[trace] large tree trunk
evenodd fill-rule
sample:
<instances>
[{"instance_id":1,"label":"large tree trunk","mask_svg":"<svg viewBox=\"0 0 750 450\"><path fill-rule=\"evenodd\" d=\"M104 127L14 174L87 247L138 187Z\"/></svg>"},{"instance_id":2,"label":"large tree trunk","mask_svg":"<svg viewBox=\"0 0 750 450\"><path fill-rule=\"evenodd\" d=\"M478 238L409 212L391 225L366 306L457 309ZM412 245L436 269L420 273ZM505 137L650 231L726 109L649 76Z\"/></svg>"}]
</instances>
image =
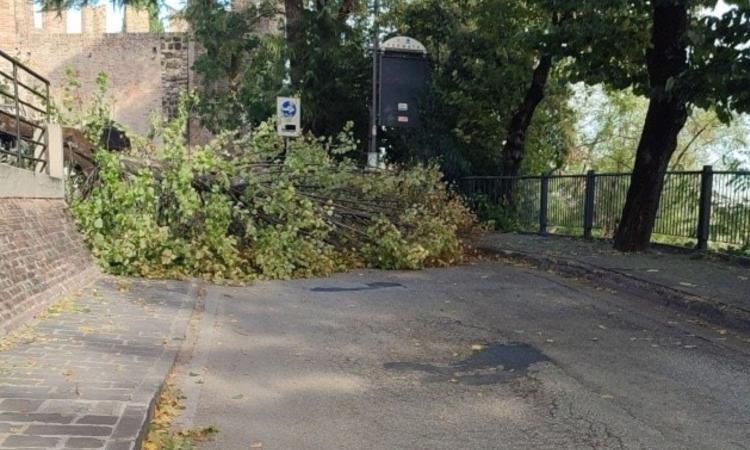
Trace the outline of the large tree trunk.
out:
<instances>
[{"instance_id":1,"label":"large tree trunk","mask_svg":"<svg viewBox=\"0 0 750 450\"><path fill-rule=\"evenodd\" d=\"M286 43L289 53L292 83L296 83L300 80L303 69L299 63L296 54L301 51L304 44L303 39L303 32L302 28L303 22L304 5L302 0L285 0L286 36Z\"/></svg>"},{"instance_id":2,"label":"large tree trunk","mask_svg":"<svg viewBox=\"0 0 750 450\"><path fill-rule=\"evenodd\" d=\"M687 69L687 43L685 37L689 22L687 0L662 0L653 3L652 47L648 50L647 59L649 77L651 86L650 103L638 148L630 186L621 221L615 236L615 248L622 251L641 251L648 248L656 218L668 164L676 148L678 135L685 124L688 114L687 104L675 80Z\"/></svg>"},{"instance_id":3,"label":"large tree trunk","mask_svg":"<svg viewBox=\"0 0 750 450\"><path fill-rule=\"evenodd\" d=\"M552 67L552 56L544 53L533 73L532 82L521 104L513 116L508 126L506 140L502 154L502 176L507 177L518 177L525 154L525 145L527 133L537 107L544 98L546 87ZM513 190L513 183L507 180L503 182L501 195L505 204L512 204Z\"/></svg>"}]
</instances>

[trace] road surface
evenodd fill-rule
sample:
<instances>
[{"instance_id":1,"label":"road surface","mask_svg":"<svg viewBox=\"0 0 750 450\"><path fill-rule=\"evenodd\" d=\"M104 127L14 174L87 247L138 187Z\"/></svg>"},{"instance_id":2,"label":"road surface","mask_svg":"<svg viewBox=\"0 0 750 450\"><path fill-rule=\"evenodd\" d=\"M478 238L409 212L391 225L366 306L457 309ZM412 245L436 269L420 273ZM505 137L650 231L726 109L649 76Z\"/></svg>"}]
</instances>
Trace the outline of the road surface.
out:
<instances>
[{"instance_id":1,"label":"road surface","mask_svg":"<svg viewBox=\"0 0 750 450\"><path fill-rule=\"evenodd\" d=\"M245 288L210 287L191 358L180 367L179 382L188 399L182 422L194 426L215 425L220 432L214 441L200 444L202 449L227 450L257 448L269 450L396 449L750 449L750 342L747 337L706 325L643 300L527 268L489 261L460 267L414 272L360 271L324 279L261 283Z\"/></svg>"}]
</instances>

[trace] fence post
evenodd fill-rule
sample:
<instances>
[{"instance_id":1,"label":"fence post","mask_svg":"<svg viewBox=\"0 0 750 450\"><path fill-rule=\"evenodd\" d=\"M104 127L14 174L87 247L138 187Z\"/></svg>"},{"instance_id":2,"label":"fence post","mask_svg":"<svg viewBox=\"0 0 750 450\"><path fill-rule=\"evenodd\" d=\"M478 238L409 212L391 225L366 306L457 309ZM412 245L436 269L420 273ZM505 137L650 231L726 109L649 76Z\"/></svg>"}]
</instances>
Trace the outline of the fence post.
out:
<instances>
[{"instance_id":1,"label":"fence post","mask_svg":"<svg viewBox=\"0 0 750 450\"><path fill-rule=\"evenodd\" d=\"M583 224L584 232L584 238L591 239L592 235L594 215L595 199L595 184L596 182L595 171L591 170L587 172L586 178L584 212Z\"/></svg>"},{"instance_id":2,"label":"fence post","mask_svg":"<svg viewBox=\"0 0 750 450\"><path fill-rule=\"evenodd\" d=\"M18 65L13 60L12 70L14 94L15 120L16 130L15 128L16 138L16 145L18 164L18 168L23 168L23 161L21 131L20 101L19 97L18 74Z\"/></svg>"},{"instance_id":3,"label":"fence post","mask_svg":"<svg viewBox=\"0 0 750 450\"><path fill-rule=\"evenodd\" d=\"M703 167L701 178L701 185L697 234L697 238L698 242L697 247L698 250L707 250L710 237L710 227L713 185L713 171L712 166L708 165Z\"/></svg>"},{"instance_id":4,"label":"fence post","mask_svg":"<svg viewBox=\"0 0 750 450\"><path fill-rule=\"evenodd\" d=\"M542 172L540 179L540 198L539 229L539 234L543 235L547 235L547 223L548 203L549 181L549 176L543 173Z\"/></svg>"}]
</instances>

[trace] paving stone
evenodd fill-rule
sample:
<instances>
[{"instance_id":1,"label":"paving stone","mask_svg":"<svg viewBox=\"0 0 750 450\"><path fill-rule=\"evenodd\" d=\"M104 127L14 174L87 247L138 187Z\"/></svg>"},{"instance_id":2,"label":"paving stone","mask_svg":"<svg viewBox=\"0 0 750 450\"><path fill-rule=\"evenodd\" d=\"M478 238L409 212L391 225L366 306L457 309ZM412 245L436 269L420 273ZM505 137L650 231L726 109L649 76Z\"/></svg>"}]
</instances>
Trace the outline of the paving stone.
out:
<instances>
[{"instance_id":1,"label":"paving stone","mask_svg":"<svg viewBox=\"0 0 750 450\"><path fill-rule=\"evenodd\" d=\"M182 341L194 305L193 290L186 283L166 282L128 281L131 285L130 292L119 292L116 280L106 279L95 284L96 294L90 289L84 291L76 308L63 312L37 324L32 331L35 339L19 344L0 354L0 450L10 449L17 450L42 448L132 450L145 433L149 411L174 361L177 349ZM165 342L175 344L165 348Z\"/></svg>"},{"instance_id":2,"label":"paving stone","mask_svg":"<svg viewBox=\"0 0 750 450\"><path fill-rule=\"evenodd\" d=\"M82 425L30 425L25 431L25 433L44 436L109 436L112 432L112 428L104 426Z\"/></svg>"},{"instance_id":3,"label":"paving stone","mask_svg":"<svg viewBox=\"0 0 750 450\"><path fill-rule=\"evenodd\" d=\"M0 413L0 421L7 422L36 422L60 424L68 424L72 422L74 418L73 416L64 416L60 414L52 413Z\"/></svg>"},{"instance_id":4,"label":"paving stone","mask_svg":"<svg viewBox=\"0 0 750 450\"><path fill-rule=\"evenodd\" d=\"M141 431L145 417L139 416L132 416L130 417L125 417L121 418L112 436L114 439L131 438L136 438L141 432Z\"/></svg>"},{"instance_id":5,"label":"paving stone","mask_svg":"<svg viewBox=\"0 0 750 450\"><path fill-rule=\"evenodd\" d=\"M75 423L80 424L106 425L115 425L118 421L119 417L115 416L88 415L78 419Z\"/></svg>"},{"instance_id":6,"label":"paving stone","mask_svg":"<svg viewBox=\"0 0 750 450\"><path fill-rule=\"evenodd\" d=\"M21 447L52 448L56 447L60 440L59 438L53 437L48 437L29 435L9 435L2 443L0 448L13 448L13 449Z\"/></svg>"},{"instance_id":7,"label":"paving stone","mask_svg":"<svg viewBox=\"0 0 750 450\"><path fill-rule=\"evenodd\" d=\"M0 401L0 411L17 412L28 412L37 410L41 406L43 402L42 400L14 399L7 399Z\"/></svg>"},{"instance_id":8,"label":"paving stone","mask_svg":"<svg viewBox=\"0 0 750 450\"><path fill-rule=\"evenodd\" d=\"M107 444L106 450L133 450L136 448L136 444L132 442L126 441L114 441Z\"/></svg>"},{"instance_id":9,"label":"paving stone","mask_svg":"<svg viewBox=\"0 0 750 450\"><path fill-rule=\"evenodd\" d=\"M104 448L105 442L104 440L91 438L69 438L65 443L66 448L75 449Z\"/></svg>"}]
</instances>

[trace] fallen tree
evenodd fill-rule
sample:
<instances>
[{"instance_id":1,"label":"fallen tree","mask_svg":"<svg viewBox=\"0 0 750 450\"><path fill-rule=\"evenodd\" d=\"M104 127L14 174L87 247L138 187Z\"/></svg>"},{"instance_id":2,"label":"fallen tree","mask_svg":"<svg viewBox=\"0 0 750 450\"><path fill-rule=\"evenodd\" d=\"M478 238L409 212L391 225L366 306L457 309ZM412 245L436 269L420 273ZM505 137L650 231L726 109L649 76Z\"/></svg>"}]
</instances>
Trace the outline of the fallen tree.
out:
<instances>
[{"instance_id":1,"label":"fallen tree","mask_svg":"<svg viewBox=\"0 0 750 450\"><path fill-rule=\"evenodd\" d=\"M271 124L264 124L247 135L224 135L208 146L188 152L183 135L184 119L178 119L164 130L163 149L151 158L134 158L108 151L93 151L93 162L70 205L81 231L104 269L116 274L161 277L197 276L214 280L240 280L315 276L355 267L371 267L389 269L414 269L458 263L463 255L459 234L473 228L475 218L443 181L436 167L419 167L390 171L364 172L343 155L355 148L346 132L336 139L321 139L309 136L292 142L287 152ZM71 155L83 153L81 144Z\"/></svg>"}]
</instances>

